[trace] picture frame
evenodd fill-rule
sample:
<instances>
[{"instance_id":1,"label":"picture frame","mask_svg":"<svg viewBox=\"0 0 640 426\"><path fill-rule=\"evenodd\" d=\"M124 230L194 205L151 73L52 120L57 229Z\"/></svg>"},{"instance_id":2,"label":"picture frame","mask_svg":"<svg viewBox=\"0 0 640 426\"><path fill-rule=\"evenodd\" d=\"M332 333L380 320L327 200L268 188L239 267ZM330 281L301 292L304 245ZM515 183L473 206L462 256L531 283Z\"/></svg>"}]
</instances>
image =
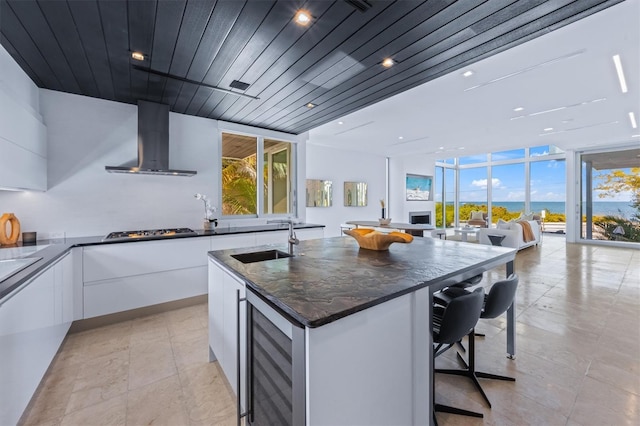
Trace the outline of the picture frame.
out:
<instances>
[{"instance_id":1,"label":"picture frame","mask_svg":"<svg viewBox=\"0 0 640 426\"><path fill-rule=\"evenodd\" d=\"M344 181L344 206L351 207L362 207L367 206L368 202L367 195L367 183L363 182L352 182Z\"/></svg>"},{"instance_id":2,"label":"picture frame","mask_svg":"<svg viewBox=\"0 0 640 426\"><path fill-rule=\"evenodd\" d=\"M326 180L306 179L306 207L332 207L332 181Z\"/></svg>"},{"instance_id":3,"label":"picture frame","mask_svg":"<svg viewBox=\"0 0 640 426\"><path fill-rule=\"evenodd\" d=\"M433 201L433 176L425 175L410 174L406 173L406 201Z\"/></svg>"}]
</instances>

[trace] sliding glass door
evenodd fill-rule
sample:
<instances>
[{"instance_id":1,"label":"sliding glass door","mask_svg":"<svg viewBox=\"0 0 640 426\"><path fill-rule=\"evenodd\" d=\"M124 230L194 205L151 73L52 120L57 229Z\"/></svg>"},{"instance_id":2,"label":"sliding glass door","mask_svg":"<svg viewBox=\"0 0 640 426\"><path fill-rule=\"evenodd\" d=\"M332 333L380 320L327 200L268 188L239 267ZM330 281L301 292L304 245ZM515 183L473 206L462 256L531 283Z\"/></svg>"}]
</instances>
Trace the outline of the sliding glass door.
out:
<instances>
[{"instance_id":1,"label":"sliding glass door","mask_svg":"<svg viewBox=\"0 0 640 426\"><path fill-rule=\"evenodd\" d=\"M630 243L640 243L640 149L635 148L613 151L584 153L580 156L581 172L581 230L580 235L583 240L597 240L614 241Z\"/></svg>"}]
</instances>

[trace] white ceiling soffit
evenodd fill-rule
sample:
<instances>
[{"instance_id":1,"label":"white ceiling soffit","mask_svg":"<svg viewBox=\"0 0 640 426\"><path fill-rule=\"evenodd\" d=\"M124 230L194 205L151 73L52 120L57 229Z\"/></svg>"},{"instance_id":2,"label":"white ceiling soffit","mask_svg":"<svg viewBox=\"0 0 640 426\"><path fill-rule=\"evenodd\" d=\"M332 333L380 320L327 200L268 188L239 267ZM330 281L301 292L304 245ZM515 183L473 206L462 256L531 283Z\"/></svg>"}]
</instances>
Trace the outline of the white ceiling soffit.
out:
<instances>
[{"instance_id":1,"label":"white ceiling soffit","mask_svg":"<svg viewBox=\"0 0 640 426\"><path fill-rule=\"evenodd\" d=\"M458 156L550 144L566 149L629 144L639 140L631 135L640 133L630 125L628 114L632 111L640 118L640 0L627 0L569 25L471 65L472 75L464 78L462 69L311 130L309 143L356 151L364 151L386 156L429 154L440 156ZM622 94L612 57L620 54L629 91ZM517 107L523 107L522 111L513 111Z\"/></svg>"}]
</instances>

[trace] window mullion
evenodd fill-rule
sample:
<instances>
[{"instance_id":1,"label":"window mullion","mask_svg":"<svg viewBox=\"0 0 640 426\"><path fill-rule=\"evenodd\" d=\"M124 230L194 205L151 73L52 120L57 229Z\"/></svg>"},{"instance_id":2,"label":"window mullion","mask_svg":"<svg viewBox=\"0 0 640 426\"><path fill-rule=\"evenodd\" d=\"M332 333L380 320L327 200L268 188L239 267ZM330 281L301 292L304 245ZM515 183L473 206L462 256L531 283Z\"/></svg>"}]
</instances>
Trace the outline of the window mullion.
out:
<instances>
[{"instance_id":1,"label":"window mullion","mask_svg":"<svg viewBox=\"0 0 640 426\"><path fill-rule=\"evenodd\" d=\"M264 151L264 137L258 135L257 139L256 156L256 178L257 188L256 193L257 201L256 199L257 213L256 211L258 217L262 216L264 211L263 204L264 173L264 163L263 159Z\"/></svg>"}]
</instances>

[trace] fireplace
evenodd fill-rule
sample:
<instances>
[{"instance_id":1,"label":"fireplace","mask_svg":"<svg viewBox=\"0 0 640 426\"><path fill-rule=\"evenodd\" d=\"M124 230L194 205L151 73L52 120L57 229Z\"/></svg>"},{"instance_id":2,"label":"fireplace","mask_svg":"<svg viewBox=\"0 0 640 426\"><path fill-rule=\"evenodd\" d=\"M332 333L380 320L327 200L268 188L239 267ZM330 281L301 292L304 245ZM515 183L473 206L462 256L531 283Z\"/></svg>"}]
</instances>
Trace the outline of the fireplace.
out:
<instances>
[{"instance_id":1,"label":"fireplace","mask_svg":"<svg viewBox=\"0 0 640 426\"><path fill-rule=\"evenodd\" d=\"M431 212L429 211L418 211L414 212L409 212L409 223L414 224L422 224L431 225Z\"/></svg>"},{"instance_id":2,"label":"fireplace","mask_svg":"<svg viewBox=\"0 0 640 426\"><path fill-rule=\"evenodd\" d=\"M418 211L416 212L409 212L409 224L418 224L431 225L431 211ZM414 236L423 236L423 230L415 230L413 231L409 231L410 234Z\"/></svg>"}]
</instances>

